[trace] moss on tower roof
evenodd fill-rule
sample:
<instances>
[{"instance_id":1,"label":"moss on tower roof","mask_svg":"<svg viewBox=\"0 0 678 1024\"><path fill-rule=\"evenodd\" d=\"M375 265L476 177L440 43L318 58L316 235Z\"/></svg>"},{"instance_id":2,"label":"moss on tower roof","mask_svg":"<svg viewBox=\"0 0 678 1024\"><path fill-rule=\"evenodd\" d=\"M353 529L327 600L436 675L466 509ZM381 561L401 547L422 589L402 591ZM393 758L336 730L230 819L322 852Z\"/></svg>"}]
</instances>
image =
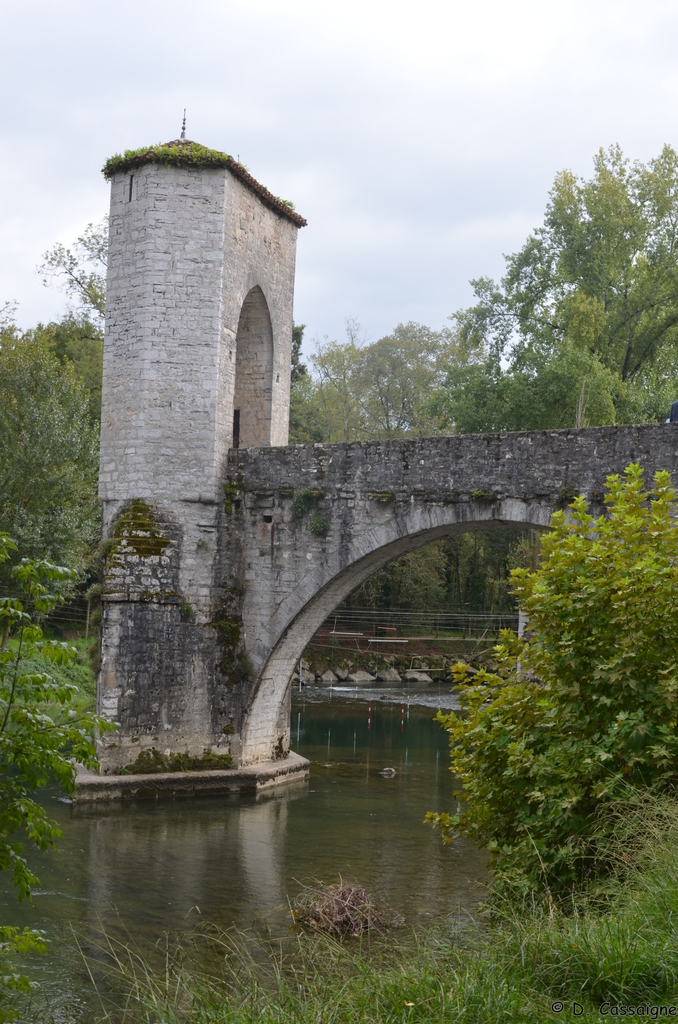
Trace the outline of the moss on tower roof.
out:
<instances>
[{"instance_id":1,"label":"moss on tower roof","mask_svg":"<svg viewBox=\"0 0 678 1024\"><path fill-rule=\"evenodd\" d=\"M217 168L225 167L237 177L269 207L289 219L298 227L306 226L307 221L294 211L294 206L291 202L275 196L252 177L244 166L226 153L211 149L189 140L180 139L148 147L144 147L134 150L126 150L123 155L117 154L109 158L102 169L105 179L111 179L116 173L122 173L151 164L182 167Z\"/></svg>"}]
</instances>

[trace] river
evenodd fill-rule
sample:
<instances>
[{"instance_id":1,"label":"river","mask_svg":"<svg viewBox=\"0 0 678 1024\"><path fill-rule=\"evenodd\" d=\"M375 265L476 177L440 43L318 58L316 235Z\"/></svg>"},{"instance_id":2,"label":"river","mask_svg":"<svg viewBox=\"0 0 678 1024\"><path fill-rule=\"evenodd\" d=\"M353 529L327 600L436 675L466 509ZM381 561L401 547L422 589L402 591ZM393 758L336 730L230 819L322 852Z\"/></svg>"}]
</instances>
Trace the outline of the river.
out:
<instances>
[{"instance_id":1,"label":"river","mask_svg":"<svg viewBox=\"0 0 678 1024\"><path fill-rule=\"evenodd\" d=\"M10 886L2 892L1 922L43 928L50 945L49 956L33 957L25 967L41 985L39 999L57 1022L84 1020L93 1001L84 965L73 955L74 933L86 947L105 932L119 939L131 938L141 950L150 950L159 937L190 931L200 920L246 929L264 918L273 932L283 934L288 926L286 898L298 892L300 882L314 877L331 883L341 877L359 882L415 927L475 905L483 893L479 884L486 876L486 855L462 840L443 847L438 835L421 823L426 811L449 809L455 804L455 781L448 769L447 735L433 719L437 706L451 699L436 692L409 696L384 688L371 692L295 687L292 712L292 748L311 760L310 779L255 798L218 798L75 808L55 791L45 795L50 814L58 820L63 831L58 853L30 856L42 883L31 904L18 905ZM379 775L385 767L395 768L395 777Z\"/></svg>"}]
</instances>

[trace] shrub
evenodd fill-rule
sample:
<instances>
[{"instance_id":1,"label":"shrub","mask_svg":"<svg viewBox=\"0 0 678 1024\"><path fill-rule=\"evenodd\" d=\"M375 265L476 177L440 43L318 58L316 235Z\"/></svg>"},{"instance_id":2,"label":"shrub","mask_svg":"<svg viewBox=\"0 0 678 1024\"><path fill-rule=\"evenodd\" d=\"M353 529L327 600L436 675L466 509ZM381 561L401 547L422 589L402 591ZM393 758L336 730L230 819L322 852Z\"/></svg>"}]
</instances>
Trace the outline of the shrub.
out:
<instances>
[{"instance_id":1,"label":"shrub","mask_svg":"<svg viewBox=\"0 0 678 1024\"><path fill-rule=\"evenodd\" d=\"M34 618L48 614L58 602L52 591L75 576L75 572L44 561L36 562L24 558L11 570L12 585L22 598L0 597L0 624L2 635L0 650L0 871L9 871L20 898L29 897L38 881L27 862L21 840L23 833L40 851L55 847L61 832L34 795L54 778L66 792L74 792L77 763L96 767L95 726L101 731L114 728L108 723L87 713L77 702L77 688L58 672L77 656L76 649L56 640L45 640ZM0 1022L15 1019L14 994L30 990L31 982L12 967L12 956L47 951L43 937L36 930L0 927ZM6 534L0 533L0 563L7 562L16 547Z\"/></svg>"},{"instance_id":2,"label":"shrub","mask_svg":"<svg viewBox=\"0 0 678 1024\"><path fill-rule=\"evenodd\" d=\"M535 572L519 568L512 571L513 589L530 624L522 639L505 630L496 651L500 675L481 671L470 680L464 663L455 668L461 703L461 712L438 716L450 735L452 770L464 784L463 803L454 814L427 815L447 840L460 834L490 848L500 883L557 891L607 869L606 831L599 822L610 805L639 790L655 793L672 790L678 780L678 527L675 495L668 472L656 473L652 492L645 492L642 469L630 464L623 480L613 475L607 482L609 517L591 518L585 497L575 498L568 517L562 510L553 515L551 532L542 540L540 564Z\"/></svg>"}]
</instances>

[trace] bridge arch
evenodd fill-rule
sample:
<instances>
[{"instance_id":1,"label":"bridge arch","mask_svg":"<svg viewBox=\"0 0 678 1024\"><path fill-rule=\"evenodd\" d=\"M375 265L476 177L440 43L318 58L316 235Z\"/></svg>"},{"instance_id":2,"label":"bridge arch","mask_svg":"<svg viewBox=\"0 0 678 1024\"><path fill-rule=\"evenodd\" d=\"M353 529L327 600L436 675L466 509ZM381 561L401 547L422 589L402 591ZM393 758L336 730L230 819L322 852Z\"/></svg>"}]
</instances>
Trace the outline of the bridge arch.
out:
<instances>
[{"instance_id":1,"label":"bridge arch","mask_svg":"<svg viewBox=\"0 0 678 1024\"><path fill-rule=\"evenodd\" d=\"M268 654L261 667L257 689L242 729L241 764L251 763L286 752L289 747L291 688L293 673L306 647L323 622L346 597L378 570L396 558L444 537L474 531L516 526L544 530L549 526L552 510L551 502L526 502L515 498L496 502L470 501L424 505L412 501L400 512L384 518L347 547L332 542L326 543L320 560L315 559L297 585L280 604L267 624Z\"/></svg>"}]
</instances>

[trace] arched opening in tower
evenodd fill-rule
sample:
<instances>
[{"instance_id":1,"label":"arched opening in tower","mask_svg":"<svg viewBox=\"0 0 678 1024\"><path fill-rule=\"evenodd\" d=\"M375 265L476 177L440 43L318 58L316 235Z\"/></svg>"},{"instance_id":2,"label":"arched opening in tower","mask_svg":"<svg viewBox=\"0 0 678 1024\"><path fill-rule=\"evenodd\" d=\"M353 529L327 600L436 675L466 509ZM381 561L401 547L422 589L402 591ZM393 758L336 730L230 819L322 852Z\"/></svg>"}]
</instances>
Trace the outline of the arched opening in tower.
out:
<instances>
[{"instance_id":1,"label":"arched opening in tower","mask_svg":"<svg viewBox=\"0 0 678 1024\"><path fill-rule=\"evenodd\" d=\"M244 301L240 315L236 341L236 368L233 413L233 447L254 447L271 445L271 426L273 350L272 325L267 303L261 288L257 285L249 292Z\"/></svg>"}]
</instances>

